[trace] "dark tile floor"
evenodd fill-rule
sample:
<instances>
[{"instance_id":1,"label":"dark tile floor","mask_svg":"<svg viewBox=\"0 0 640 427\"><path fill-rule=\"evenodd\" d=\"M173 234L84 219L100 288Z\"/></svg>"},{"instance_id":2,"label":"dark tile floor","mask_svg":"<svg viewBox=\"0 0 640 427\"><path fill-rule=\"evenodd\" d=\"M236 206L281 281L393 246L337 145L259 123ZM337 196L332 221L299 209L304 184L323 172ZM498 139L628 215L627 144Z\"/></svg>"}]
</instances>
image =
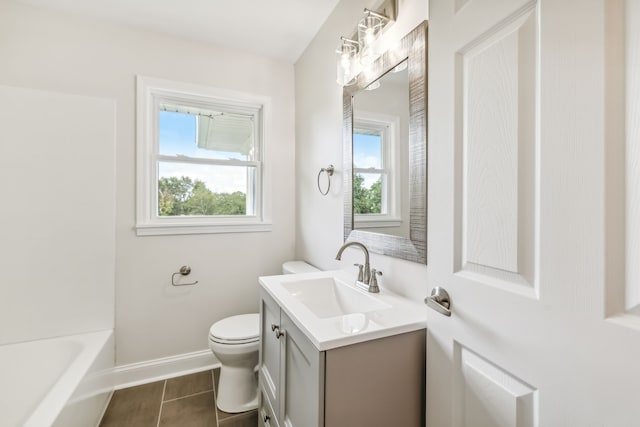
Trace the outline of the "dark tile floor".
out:
<instances>
[{"instance_id":1,"label":"dark tile floor","mask_svg":"<svg viewBox=\"0 0 640 427\"><path fill-rule=\"evenodd\" d=\"M215 404L215 397L217 392L219 369L207 371L115 391L100 424L100 427L233 427L256 427L258 423L257 410L236 414L231 414L218 410Z\"/></svg>"}]
</instances>

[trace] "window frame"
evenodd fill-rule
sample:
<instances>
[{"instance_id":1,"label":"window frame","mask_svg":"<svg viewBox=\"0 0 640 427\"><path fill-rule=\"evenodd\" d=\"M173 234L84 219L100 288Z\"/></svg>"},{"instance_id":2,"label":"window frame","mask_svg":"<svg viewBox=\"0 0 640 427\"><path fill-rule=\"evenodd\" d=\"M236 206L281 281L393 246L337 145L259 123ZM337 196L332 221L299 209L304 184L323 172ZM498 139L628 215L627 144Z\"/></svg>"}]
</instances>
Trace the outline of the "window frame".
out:
<instances>
[{"instance_id":1,"label":"window frame","mask_svg":"<svg viewBox=\"0 0 640 427\"><path fill-rule=\"evenodd\" d=\"M137 155L136 232L138 236L157 235L172 235L271 231L269 198L265 189L270 188L269 168L265 167L266 125L270 108L270 101L268 97L220 89L141 76L137 76ZM160 216L158 212L158 162L173 162L214 165L255 167L256 178L255 189L255 215L230 216ZM254 116L255 153L252 161L211 159L186 156L168 156L159 154L158 130L160 106L164 104L175 104L179 106L227 111L231 113L248 114ZM247 192L247 201L250 196Z\"/></svg>"},{"instance_id":2,"label":"window frame","mask_svg":"<svg viewBox=\"0 0 640 427\"><path fill-rule=\"evenodd\" d=\"M378 113L359 111L353 118L353 133L362 128L380 131L382 150L381 168L356 168L354 159L353 175L360 173L378 173L386 176L386 185L382 185L381 206L384 213L378 214L353 214L354 225L358 228L375 228L398 227L402 225L402 216L400 211L401 189L399 185L399 156L397 152L398 148L400 125L400 117Z\"/></svg>"}]
</instances>

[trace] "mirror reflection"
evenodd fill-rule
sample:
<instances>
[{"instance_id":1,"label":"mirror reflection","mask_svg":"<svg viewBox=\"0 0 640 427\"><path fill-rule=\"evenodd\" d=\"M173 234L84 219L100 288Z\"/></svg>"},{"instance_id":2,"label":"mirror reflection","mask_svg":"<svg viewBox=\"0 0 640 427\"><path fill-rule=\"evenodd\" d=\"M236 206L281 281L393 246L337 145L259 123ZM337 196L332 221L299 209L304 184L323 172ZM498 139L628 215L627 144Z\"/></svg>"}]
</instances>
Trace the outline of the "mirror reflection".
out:
<instances>
[{"instance_id":1,"label":"mirror reflection","mask_svg":"<svg viewBox=\"0 0 640 427\"><path fill-rule=\"evenodd\" d=\"M414 29L357 76L354 83L343 87L344 192L344 241L357 241L366 245L371 252L421 263L427 263L426 243L427 239L427 101L426 20Z\"/></svg>"},{"instance_id":2,"label":"mirror reflection","mask_svg":"<svg viewBox=\"0 0 640 427\"><path fill-rule=\"evenodd\" d=\"M406 60L353 96L353 213L354 229L409 238L408 155L409 87L407 61Z\"/></svg>"}]
</instances>

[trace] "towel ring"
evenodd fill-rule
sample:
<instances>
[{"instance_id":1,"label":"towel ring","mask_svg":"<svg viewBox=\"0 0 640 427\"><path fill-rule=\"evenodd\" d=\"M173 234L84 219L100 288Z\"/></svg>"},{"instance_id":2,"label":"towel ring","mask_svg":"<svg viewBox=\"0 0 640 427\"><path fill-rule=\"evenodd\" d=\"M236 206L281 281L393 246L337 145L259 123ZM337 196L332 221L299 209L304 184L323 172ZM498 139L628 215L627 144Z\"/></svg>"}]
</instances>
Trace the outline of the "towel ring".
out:
<instances>
[{"instance_id":1,"label":"towel ring","mask_svg":"<svg viewBox=\"0 0 640 427\"><path fill-rule=\"evenodd\" d=\"M325 168L321 168L317 176L317 183L318 189L322 195L327 195L330 190L331 180L331 176L333 175L334 171L334 166L331 164ZM327 181L328 183L326 191L323 191L321 188L320 181L320 177L323 172L327 174Z\"/></svg>"}]
</instances>

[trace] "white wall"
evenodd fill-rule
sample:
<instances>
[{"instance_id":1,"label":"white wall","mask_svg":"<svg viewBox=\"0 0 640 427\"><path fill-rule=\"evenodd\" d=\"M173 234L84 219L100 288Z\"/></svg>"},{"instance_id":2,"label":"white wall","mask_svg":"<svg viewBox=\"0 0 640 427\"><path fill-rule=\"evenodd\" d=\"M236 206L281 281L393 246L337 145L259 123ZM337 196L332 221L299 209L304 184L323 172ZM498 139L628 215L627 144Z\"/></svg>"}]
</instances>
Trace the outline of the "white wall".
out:
<instances>
[{"instance_id":1,"label":"white wall","mask_svg":"<svg viewBox=\"0 0 640 427\"><path fill-rule=\"evenodd\" d=\"M258 275L279 273L281 262L294 255L294 90L292 65L189 41L2 1L0 5L0 84L50 90L67 93L116 99L116 105L116 285L116 364L121 365L206 349L208 328L213 322L226 316L258 310ZM267 133L266 163L277 164L273 169L273 232L257 233L154 237L137 237L133 228L135 221L135 78L137 74L268 96L272 98L273 126ZM197 286L178 288L170 286L171 274L184 264L190 265L193 271L190 277L200 282Z\"/></svg>"},{"instance_id":2,"label":"white wall","mask_svg":"<svg viewBox=\"0 0 640 427\"><path fill-rule=\"evenodd\" d=\"M115 102L111 100L4 86L0 86L0 193L3 199L0 214L0 270L2 274L0 291L0 344L25 341L114 328L115 215Z\"/></svg>"},{"instance_id":3,"label":"white wall","mask_svg":"<svg viewBox=\"0 0 640 427\"><path fill-rule=\"evenodd\" d=\"M343 216L342 171L343 167L342 144L342 88L336 84L336 50L341 35L348 36L352 33L365 7L372 7L377 4L370 0L341 0L295 66L296 110L296 208L297 212L296 245L298 257L306 260L323 269L340 268L351 269L354 262L362 262L362 254L353 250L346 251L341 262L334 260L336 253L343 242ZM427 271L426 266L384 256L372 255L372 266L384 272L381 283L407 296L420 300L427 295L426 283ZM428 17L428 2L423 0L398 0L398 19L383 36L389 45L400 39ZM333 176L331 191L326 197L321 195L316 188L316 175L319 169L331 163L337 167L337 173Z\"/></svg>"}]
</instances>

